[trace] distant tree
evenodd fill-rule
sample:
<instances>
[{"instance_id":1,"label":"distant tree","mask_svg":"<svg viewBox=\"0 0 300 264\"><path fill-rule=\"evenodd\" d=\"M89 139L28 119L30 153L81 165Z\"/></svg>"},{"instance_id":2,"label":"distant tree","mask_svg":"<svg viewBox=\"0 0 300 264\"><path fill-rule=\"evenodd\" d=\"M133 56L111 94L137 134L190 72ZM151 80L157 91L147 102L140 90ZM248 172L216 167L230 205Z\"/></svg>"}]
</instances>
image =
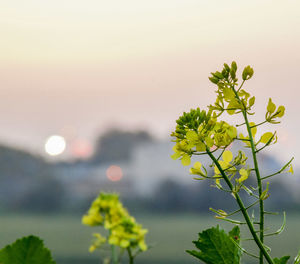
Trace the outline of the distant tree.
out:
<instances>
[{"instance_id":1,"label":"distant tree","mask_svg":"<svg viewBox=\"0 0 300 264\"><path fill-rule=\"evenodd\" d=\"M64 192L62 184L55 176L52 165L48 163L42 158L25 151L5 146L0 146L0 205L2 209L15 210L46 211L50 211L59 210Z\"/></svg>"},{"instance_id":2,"label":"distant tree","mask_svg":"<svg viewBox=\"0 0 300 264\"><path fill-rule=\"evenodd\" d=\"M32 188L28 189L28 192L24 194L18 202L17 206L16 206L19 211L40 212L48 213L60 211L63 203L64 194L65 194L62 184L55 179L47 178L49 179L41 180L32 186Z\"/></svg>"},{"instance_id":3,"label":"distant tree","mask_svg":"<svg viewBox=\"0 0 300 264\"><path fill-rule=\"evenodd\" d=\"M96 143L95 152L91 159L92 163L98 163L110 161L128 161L131 159L132 151L136 146L153 141L153 139L148 132L144 131L131 132L127 132L115 129L114 129L107 132L99 137Z\"/></svg>"},{"instance_id":4,"label":"distant tree","mask_svg":"<svg viewBox=\"0 0 300 264\"><path fill-rule=\"evenodd\" d=\"M164 212L203 212L207 213L210 206L217 208L222 206L228 209L232 209L228 198L223 193L216 189L209 190L210 184L202 181L197 184L181 185L183 184L173 180L169 176L169 179L164 180L160 183L152 197L148 199L148 203L146 205L151 211Z\"/></svg>"},{"instance_id":5,"label":"distant tree","mask_svg":"<svg viewBox=\"0 0 300 264\"><path fill-rule=\"evenodd\" d=\"M155 211L168 212L175 212L182 211L186 209L186 202L189 197L187 197L189 194L186 187L173 180L169 179L163 180L156 190L151 201L151 209Z\"/></svg>"}]
</instances>

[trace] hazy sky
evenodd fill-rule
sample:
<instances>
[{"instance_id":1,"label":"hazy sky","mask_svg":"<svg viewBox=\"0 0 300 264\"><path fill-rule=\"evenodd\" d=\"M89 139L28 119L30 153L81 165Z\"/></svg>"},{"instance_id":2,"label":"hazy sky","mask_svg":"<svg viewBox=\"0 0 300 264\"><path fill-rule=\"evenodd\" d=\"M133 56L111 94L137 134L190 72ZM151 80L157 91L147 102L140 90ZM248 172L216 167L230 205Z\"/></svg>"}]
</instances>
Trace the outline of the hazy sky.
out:
<instances>
[{"instance_id":1,"label":"hazy sky","mask_svg":"<svg viewBox=\"0 0 300 264\"><path fill-rule=\"evenodd\" d=\"M214 88L207 78L210 72L219 69L225 61L230 63L233 59L242 67L250 64L255 69L255 76L246 86L257 98L257 111L263 119L268 96L272 96L274 103L286 105L286 116L277 130L281 140L275 150L285 158L294 155L300 157L298 130L299 83L298 78L300 70L300 0L275 1L197 0L124 0L114 1L90 0L86 1L78 0L18 0L0 1L0 91L0 142L29 149L42 154L44 141L50 134L63 134L71 142L77 139L91 141L100 133L113 126L118 126L128 129L145 128L160 137L167 137L174 126L175 120L182 111L199 106L203 108L214 101Z\"/></svg>"}]
</instances>

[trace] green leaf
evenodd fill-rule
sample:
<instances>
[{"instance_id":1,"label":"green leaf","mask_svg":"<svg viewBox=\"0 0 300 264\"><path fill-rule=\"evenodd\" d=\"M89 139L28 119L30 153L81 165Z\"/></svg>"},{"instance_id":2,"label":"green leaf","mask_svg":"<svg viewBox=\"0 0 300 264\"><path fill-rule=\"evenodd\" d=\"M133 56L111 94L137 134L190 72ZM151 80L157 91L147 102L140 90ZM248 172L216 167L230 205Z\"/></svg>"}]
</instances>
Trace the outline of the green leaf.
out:
<instances>
[{"instance_id":1,"label":"green leaf","mask_svg":"<svg viewBox=\"0 0 300 264\"><path fill-rule=\"evenodd\" d=\"M274 263L277 264L287 264L288 260L289 260L290 256L285 256L281 258L280 259L276 258L273 259Z\"/></svg>"},{"instance_id":2,"label":"green leaf","mask_svg":"<svg viewBox=\"0 0 300 264\"><path fill-rule=\"evenodd\" d=\"M241 251L239 247L235 244L239 244L240 238L240 231L238 226L235 226L228 234L222 229L217 226L206 230L201 233L199 233L199 237L198 241L193 241L194 245L201 251L191 250L187 250L187 254L188 253L197 258L201 260L207 264L240 264Z\"/></svg>"},{"instance_id":3,"label":"green leaf","mask_svg":"<svg viewBox=\"0 0 300 264\"><path fill-rule=\"evenodd\" d=\"M44 247L43 241L37 237L33 236L30 236L19 239L12 244L5 247L0 251L0 263L3 264L55 264L55 261L52 259L50 250Z\"/></svg>"}]
</instances>

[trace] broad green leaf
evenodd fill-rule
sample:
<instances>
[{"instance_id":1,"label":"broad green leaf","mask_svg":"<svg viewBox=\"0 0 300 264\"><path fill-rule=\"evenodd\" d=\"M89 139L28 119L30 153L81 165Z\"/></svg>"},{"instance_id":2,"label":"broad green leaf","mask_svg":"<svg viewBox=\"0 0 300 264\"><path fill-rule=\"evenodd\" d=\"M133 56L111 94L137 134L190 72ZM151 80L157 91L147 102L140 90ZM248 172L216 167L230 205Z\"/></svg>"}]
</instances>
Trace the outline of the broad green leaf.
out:
<instances>
[{"instance_id":1,"label":"broad green leaf","mask_svg":"<svg viewBox=\"0 0 300 264\"><path fill-rule=\"evenodd\" d=\"M277 264L287 264L288 260L289 260L290 256L285 256L281 258L280 259L276 258L273 259L274 263Z\"/></svg>"},{"instance_id":2,"label":"broad green leaf","mask_svg":"<svg viewBox=\"0 0 300 264\"><path fill-rule=\"evenodd\" d=\"M50 250L44 247L43 241L37 237L33 236L30 236L19 239L12 244L5 247L0 251L0 263L3 264L55 264L55 261L52 259Z\"/></svg>"},{"instance_id":3,"label":"broad green leaf","mask_svg":"<svg viewBox=\"0 0 300 264\"><path fill-rule=\"evenodd\" d=\"M188 253L197 258L201 260L207 264L240 264L241 251L239 247L235 244L238 244L240 240L240 231L238 226L235 226L228 234L222 229L218 226L206 230L201 233L199 233L199 237L198 241L193 241L194 245L201 251L191 250L187 250L187 254Z\"/></svg>"}]
</instances>

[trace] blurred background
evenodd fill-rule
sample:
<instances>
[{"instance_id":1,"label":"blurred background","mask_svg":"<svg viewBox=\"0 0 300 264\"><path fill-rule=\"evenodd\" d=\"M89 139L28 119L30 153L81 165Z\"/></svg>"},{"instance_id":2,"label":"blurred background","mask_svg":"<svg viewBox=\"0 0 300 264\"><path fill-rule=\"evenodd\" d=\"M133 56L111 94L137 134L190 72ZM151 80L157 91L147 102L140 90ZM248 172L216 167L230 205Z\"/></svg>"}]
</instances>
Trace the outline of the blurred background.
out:
<instances>
[{"instance_id":1,"label":"blurred background","mask_svg":"<svg viewBox=\"0 0 300 264\"><path fill-rule=\"evenodd\" d=\"M137 264L198 263L185 253L185 249L192 249L198 232L216 222L207 208L234 209L231 198L210 187L210 183L195 180L179 162L171 160L172 146L169 135L175 127L175 121L182 112L197 107L204 109L215 100L215 87L207 80L210 72L221 69L224 62L237 61L240 70L250 64L256 72L245 88L256 98L256 115L252 121L263 121L268 98L272 97L274 104L286 106L286 114L280 125L262 127L259 133L277 130L278 143L260 155L259 160L263 173L275 172L294 156L294 175L283 174L272 180L271 197L267 201L269 210L288 211L287 231L271 243L274 256L296 255L300 242L299 226L300 195L299 160L300 154L299 117L300 14L300 2L295 0L279 1L223 1L183 0L141 1L63 0L41 1L0 0L0 231L0 247L23 235L34 234L41 236L59 264L88 264L99 263L100 253L87 253L93 230L81 225L81 216L100 191L114 191L120 193L124 204L149 231L147 241L155 247L137 259ZM282 217L282 213L270 219L274 230L281 226ZM209 163L208 158L203 158L201 163Z\"/></svg>"}]
</instances>

